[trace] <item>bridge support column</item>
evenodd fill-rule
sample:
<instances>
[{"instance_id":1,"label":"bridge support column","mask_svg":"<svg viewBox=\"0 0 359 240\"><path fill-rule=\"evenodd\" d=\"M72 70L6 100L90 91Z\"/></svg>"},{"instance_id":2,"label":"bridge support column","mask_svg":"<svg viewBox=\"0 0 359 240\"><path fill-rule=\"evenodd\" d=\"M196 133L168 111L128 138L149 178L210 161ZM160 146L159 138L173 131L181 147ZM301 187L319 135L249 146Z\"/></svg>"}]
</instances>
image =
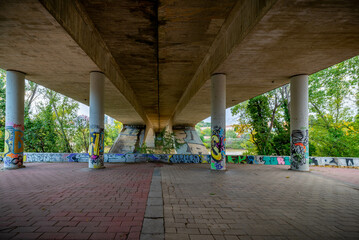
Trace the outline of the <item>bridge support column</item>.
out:
<instances>
[{"instance_id":1,"label":"bridge support column","mask_svg":"<svg viewBox=\"0 0 359 240\"><path fill-rule=\"evenodd\" d=\"M8 70L6 74L6 107L5 132L4 159L4 169L15 169L23 167L23 162L24 140L23 138L24 134L24 105L25 83L25 74L21 72L16 71Z\"/></svg>"},{"instance_id":2,"label":"bridge support column","mask_svg":"<svg viewBox=\"0 0 359 240\"><path fill-rule=\"evenodd\" d=\"M147 147L152 148L156 147L155 146L155 133L152 127L147 125L146 126L145 135L144 139L144 143L145 143Z\"/></svg>"},{"instance_id":3,"label":"bridge support column","mask_svg":"<svg viewBox=\"0 0 359 240\"><path fill-rule=\"evenodd\" d=\"M226 170L226 165L225 142L225 129L226 125L225 121L226 117L226 74L214 74L211 78L211 131L212 129L211 138L211 170Z\"/></svg>"},{"instance_id":4,"label":"bridge support column","mask_svg":"<svg viewBox=\"0 0 359 240\"><path fill-rule=\"evenodd\" d=\"M95 169L104 168L104 95L105 75L101 72L91 72L90 75L90 133L89 156L89 168Z\"/></svg>"},{"instance_id":5,"label":"bridge support column","mask_svg":"<svg viewBox=\"0 0 359 240\"><path fill-rule=\"evenodd\" d=\"M290 85L291 93L291 102L290 106L291 114L290 126L291 138L291 170L305 171L309 171L309 145L308 122L308 75L296 75L291 78L291 87Z\"/></svg>"}]
</instances>

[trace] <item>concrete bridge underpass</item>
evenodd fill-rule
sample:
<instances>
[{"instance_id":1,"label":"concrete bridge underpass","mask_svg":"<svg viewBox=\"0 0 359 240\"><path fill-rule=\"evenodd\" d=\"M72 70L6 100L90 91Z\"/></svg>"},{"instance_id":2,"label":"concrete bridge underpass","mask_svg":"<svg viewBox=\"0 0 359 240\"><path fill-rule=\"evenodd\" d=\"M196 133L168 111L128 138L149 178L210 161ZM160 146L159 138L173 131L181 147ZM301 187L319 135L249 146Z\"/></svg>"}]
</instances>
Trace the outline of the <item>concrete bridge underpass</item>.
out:
<instances>
[{"instance_id":1,"label":"concrete bridge underpass","mask_svg":"<svg viewBox=\"0 0 359 240\"><path fill-rule=\"evenodd\" d=\"M89 168L103 168L103 141L104 113L130 126L138 126L143 132L142 140L149 146L153 145L155 133L165 128L169 131L186 131L211 114L212 125L211 170L225 170L225 109L246 100L291 82L291 168L297 170L307 171L309 166L308 133L308 75L359 54L359 4L353 0L314 1L310 0L262 0L184 1L180 0L146 1L105 1L77 0L73 1L45 0L6 1L0 0L0 68L7 69L6 130L4 168L17 168L23 166L24 102L24 78L28 79L90 106L90 149ZM189 152L197 148L188 146Z\"/></svg>"}]
</instances>

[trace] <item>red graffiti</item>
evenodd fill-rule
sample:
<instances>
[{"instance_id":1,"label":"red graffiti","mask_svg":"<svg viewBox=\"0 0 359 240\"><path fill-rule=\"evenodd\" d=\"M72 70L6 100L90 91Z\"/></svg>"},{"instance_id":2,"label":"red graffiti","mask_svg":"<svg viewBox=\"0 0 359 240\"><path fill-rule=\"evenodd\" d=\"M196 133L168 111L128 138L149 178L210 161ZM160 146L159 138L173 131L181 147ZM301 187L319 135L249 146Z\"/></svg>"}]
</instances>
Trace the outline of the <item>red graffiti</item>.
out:
<instances>
[{"instance_id":1,"label":"red graffiti","mask_svg":"<svg viewBox=\"0 0 359 240\"><path fill-rule=\"evenodd\" d=\"M303 143L296 143L293 145L298 146L298 145L302 147L303 147L305 151L303 152L306 152L306 145L305 147Z\"/></svg>"},{"instance_id":2,"label":"red graffiti","mask_svg":"<svg viewBox=\"0 0 359 240\"><path fill-rule=\"evenodd\" d=\"M24 130L24 126L21 124L13 124L13 128L17 129L21 128L19 129Z\"/></svg>"}]
</instances>

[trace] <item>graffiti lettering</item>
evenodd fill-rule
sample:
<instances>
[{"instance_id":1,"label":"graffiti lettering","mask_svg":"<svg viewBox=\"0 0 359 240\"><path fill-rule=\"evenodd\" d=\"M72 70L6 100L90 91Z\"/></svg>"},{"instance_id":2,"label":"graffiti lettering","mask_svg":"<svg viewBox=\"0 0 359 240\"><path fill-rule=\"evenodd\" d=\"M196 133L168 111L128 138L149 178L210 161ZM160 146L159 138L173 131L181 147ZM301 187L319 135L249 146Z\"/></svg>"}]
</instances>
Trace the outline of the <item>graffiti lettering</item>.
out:
<instances>
[{"instance_id":1,"label":"graffiti lettering","mask_svg":"<svg viewBox=\"0 0 359 240\"><path fill-rule=\"evenodd\" d=\"M23 126L21 125L15 125L18 127L14 128L13 126L6 126L5 129L5 139L4 154L4 158L5 168L8 167L10 168L15 165L20 166L24 165L23 164L23 141L24 143L23 134Z\"/></svg>"},{"instance_id":2,"label":"graffiti lettering","mask_svg":"<svg viewBox=\"0 0 359 240\"><path fill-rule=\"evenodd\" d=\"M177 154L175 155L169 155L169 157L168 162L173 163L202 163L203 155L199 155L181 154Z\"/></svg>"},{"instance_id":3,"label":"graffiti lettering","mask_svg":"<svg viewBox=\"0 0 359 240\"><path fill-rule=\"evenodd\" d=\"M225 156L225 132L223 128L216 126L212 129L211 146L211 169L215 170L219 170L224 168L226 159Z\"/></svg>"},{"instance_id":4,"label":"graffiti lettering","mask_svg":"<svg viewBox=\"0 0 359 240\"><path fill-rule=\"evenodd\" d=\"M308 145L308 130L294 130L292 131L291 140L291 166L296 169L297 169L302 165L306 163L306 158L307 160L309 156Z\"/></svg>"},{"instance_id":5,"label":"graffiti lettering","mask_svg":"<svg viewBox=\"0 0 359 240\"><path fill-rule=\"evenodd\" d=\"M112 154L103 154L104 161L109 162L127 163L140 162L151 162L174 163L211 163L212 168L211 155L185 154L175 154L171 155L161 154L116 154L110 153ZM9 164L17 164L21 161L23 156L23 161L32 162L89 162L89 154L85 153L24 153L24 155L9 153L2 158L0 152L0 159ZM277 165L290 165L290 156L257 156L249 155L247 156L233 155L226 156L228 163L235 164L254 164ZM325 166L333 165L336 166L340 166L359 167L359 158L343 158L315 157L311 157L309 161L310 165ZM222 166L213 164L214 166L219 168Z\"/></svg>"},{"instance_id":6,"label":"graffiti lettering","mask_svg":"<svg viewBox=\"0 0 359 240\"><path fill-rule=\"evenodd\" d=\"M90 136L89 157L90 155L89 163L91 167L91 164L93 168L102 168L104 165L104 156L103 158L104 150L104 132L103 128L99 128L95 129L91 129Z\"/></svg>"},{"instance_id":7,"label":"graffiti lettering","mask_svg":"<svg viewBox=\"0 0 359 240\"><path fill-rule=\"evenodd\" d=\"M202 141L198 135L197 132L194 127L174 127L173 132L177 141L182 144L176 149L177 154L207 154L208 152Z\"/></svg>"}]
</instances>

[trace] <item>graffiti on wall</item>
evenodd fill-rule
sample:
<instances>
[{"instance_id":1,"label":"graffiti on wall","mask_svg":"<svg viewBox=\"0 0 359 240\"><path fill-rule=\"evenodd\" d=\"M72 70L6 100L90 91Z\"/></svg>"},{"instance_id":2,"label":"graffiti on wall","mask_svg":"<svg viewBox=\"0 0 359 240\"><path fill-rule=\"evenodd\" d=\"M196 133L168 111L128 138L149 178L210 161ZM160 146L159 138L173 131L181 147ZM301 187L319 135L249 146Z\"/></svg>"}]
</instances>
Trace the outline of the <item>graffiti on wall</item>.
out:
<instances>
[{"instance_id":1,"label":"graffiti on wall","mask_svg":"<svg viewBox=\"0 0 359 240\"><path fill-rule=\"evenodd\" d=\"M208 150L207 150L194 127L175 127L173 130L175 137L181 145L176 149L177 154L208 154Z\"/></svg>"},{"instance_id":2,"label":"graffiti on wall","mask_svg":"<svg viewBox=\"0 0 359 240\"><path fill-rule=\"evenodd\" d=\"M104 154L104 162L111 163L127 163L150 162L173 163L211 163L212 155L184 154L174 154L170 155L164 154L116 154L110 153L108 154ZM89 154L85 153L24 153L24 162L89 162ZM251 164L274 165L290 165L290 156L259 156L249 155L245 156L239 155L226 155L226 162L232 164ZM313 166L326 166L359 167L359 158L331 157L310 157L309 164ZM3 160L0 153L0 161Z\"/></svg>"},{"instance_id":3,"label":"graffiti on wall","mask_svg":"<svg viewBox=\"0 0 359 240\"><path fill-rule=\"evenodd\" d=\"M226 162L225 153L225 130L220 127L216 126L212 128L211 145L211 169L216 170L220 170L225 168L225 160Z\"/></svg>"},{"instance_id":4,"label":"graffiti on wall","mask_svg":"<svg viewBox=\"0 0 359 240\"><path fill-rule=\"evenodd\" d=\"M295 169L299 169L300 166L305 165L309 157L309 153L308 144L309 143L308 136L308 130L294 130L292 131L291 140L291 167Z\"/></svg>"},{"instance_id":5,"label":"graffiti on wall","mask_svg":"<svg viewBox=\"0 0 359 240\"><path fill-rule=\"evenodd\" d=\"M90 137L89 154L90 158L89 163L93 168L100 168L104 166L104 156L103 158L104 150L104 129L102 128L92 128L90 132Z\"/></svg>"},{"instance_id":6,"label":"graffiti on wall","mask_svg":"<svg viewBox=\"0 0 359 240\"><path fill-rule=\"evenodd\" d=\"M131 125L124 125L121 131L121 132L115 141L110 150L109 153L118 153L122 154L129 153L135 153L136 151L136 147L143 145L143 141L145 133L145 127L143 126Z\"/></svg>"},{"instance_id":7,"label":"graffiti on wall","mask_svg":"<svg viewBox=\"0 0 359 240\"><path fill-rule=\"evenodd\" d=\"M358 158L352 158L326 157L310 157L309 162L310 165L321 166L340 166L355 167L359 166Z\"/></svg>"},{"instance_id":8,"label":"graffiti on wall","mask_svg":"<svg viewBox=\"0 0 359 240\"><path fill-rule=\"evenodd\" d=\"M169 155L168 158L168 162L171 163L209 163L208 158L205 158L204 155L188 154L176 154L172 155Z\"/></svg>"},{"instance_id":9,"label":"graffiti on wall","mask_svg":"<svg viewBox=\"0 0 359 240\"><path fill-rule=\"evenodd\" d=\"M20 167L23 165L23 154L24 144L23 146L24 140L23 138L24 134L24 128L22 125L18 125L14 124L13 126L6 126L5 129L5 140L4 153L4 157L3 161L4 161L5 168L11 168L15 166L16 165Z\"/></svg>"}]
</instances>

